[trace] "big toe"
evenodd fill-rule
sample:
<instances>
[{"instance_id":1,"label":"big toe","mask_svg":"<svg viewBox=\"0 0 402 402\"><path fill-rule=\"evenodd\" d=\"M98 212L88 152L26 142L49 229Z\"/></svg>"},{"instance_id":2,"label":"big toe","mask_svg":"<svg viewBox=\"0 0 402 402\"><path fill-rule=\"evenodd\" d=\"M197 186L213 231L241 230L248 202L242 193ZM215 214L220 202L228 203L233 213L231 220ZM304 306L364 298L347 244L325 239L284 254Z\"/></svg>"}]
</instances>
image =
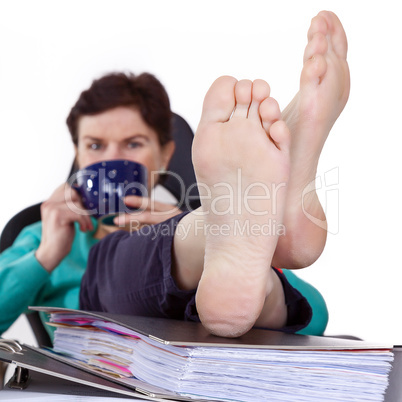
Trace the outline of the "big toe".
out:
<instances>
[{"instance_id":1,"label":"big toe","mask_svg":"<svg viewBox=\"0 0 402 402\"><path fill-rule=\"evenodd\" d=\"M331 43L334 50L340 57L346 59L347 55L348 46L347 37L344 29L342 24L337 15L332 12L323 12L327 19L329 28L331 33L332 33L331 38Z\"/></svg>"},{"instance_id":2,"label":"big toe","mask_svg":"<svg viewBox=\"0 0 402 402\"><path fill-rule=\"evenodd\" d=\"M204 99L202 115L200 123L217 122L224 122L228 121L235 107L235 88L237 81L234 77L228 76L222 76L215 80L208 91Z\"/></svg>"},{"instance_id":3,"label":"big toe","mask_svg":"<svg viewBox=\"0 0 402 402\"><path fill-rule=\"evenodd\" d=\"M313 18L311 24L310 28L308 32L308 36L309 42L313 40L314 36L318 33L320 33L326 36L330 50L332 50L340 57L346 59L348 46L347 43L347 37L341 22L335 13L328 11L321 11L317 16Z\"/></svg>"}]
</instances>

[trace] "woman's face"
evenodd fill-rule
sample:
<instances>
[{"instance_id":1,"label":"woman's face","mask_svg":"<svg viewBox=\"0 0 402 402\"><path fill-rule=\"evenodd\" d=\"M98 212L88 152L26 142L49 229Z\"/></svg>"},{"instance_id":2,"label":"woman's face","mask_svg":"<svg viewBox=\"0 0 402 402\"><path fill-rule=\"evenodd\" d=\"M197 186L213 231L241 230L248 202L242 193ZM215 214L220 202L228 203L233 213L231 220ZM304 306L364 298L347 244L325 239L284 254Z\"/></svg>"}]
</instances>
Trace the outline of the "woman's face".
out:
<instances>
[{"instance_id":1,"label":"woman's face","mask_svg":"<svg viewBox=\"0 0 402 402\"><path fill-rule=\"evenodd\" d=\"M123 159L133 161L143 165L148 169L149 183L149 189L151 186L152 172L156 172L164 168L166 169L174 150L173 140L161 148L157 133L145 123L140 114L136 109L127 107L118 107L99 114L91 116L84 116L80 118L78 126L78 145L76 148L76 158L79 168L83 168L89 165L106 160ZM155 183L158 176L154 176Z\"/></svg>"}]
</instances>

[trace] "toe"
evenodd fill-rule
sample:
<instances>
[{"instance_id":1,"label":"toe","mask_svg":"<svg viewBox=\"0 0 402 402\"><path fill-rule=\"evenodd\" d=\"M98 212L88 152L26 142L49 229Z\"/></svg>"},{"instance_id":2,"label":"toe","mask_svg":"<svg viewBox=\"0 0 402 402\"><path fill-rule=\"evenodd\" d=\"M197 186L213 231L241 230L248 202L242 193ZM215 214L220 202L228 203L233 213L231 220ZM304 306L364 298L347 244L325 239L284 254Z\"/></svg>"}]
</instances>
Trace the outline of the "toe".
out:
<instances>
[{"instance_id":1,"label":"toe","mask_svg":"<svg viewBox=\"0 0 402 402\"><path fill-rule=\"evenodd\" d=\"M259 109L260 119L261 117L262 126L268 135L270 128L274 122L278 121L281 117L281 114L279 106L276 100L270 97L264 100L261 104Z\"/></svg>"},{"instance_id":2,"label":"toe","mask_svg":"<svg viewBox=\"0 0 402 402\"><path fill-rule=\"evenodd\" d=\"M249 80L241 80L236 83L235 89L235 94L236 104L233 116L234 117L246 118L248 116L248 112L250 105L252 97L252 82Z\"/></svg>"},{"instance_id":3,"label":"toe","mask_svg":"<svg viewBox=\"0 0 402 402\"><path fill-rule=\"evenodd\" d=\"M337 15L332 12L328 11L322 11L317 15L325 19L328 30L330 34L330 42L333 49L338 56L346 59L348 46L347 43L347 37L341 22L337 16Z\"/></svg>"},{"instance_id":4,"label":"toe","mask_svg":"<svg viewBox=\"0 0 402 402\"><path fill-rule=\"evenodd\" d=\"M272 124L271 129L270 127L269 133L270 137L278 149L284 152L289 152L290 148L290 130L286 124L283 120L279 120Z\"/></svg>"},{"instance_id":5,"label":"toe","mask_svg":"<svg viewBox=\"0 0 402 402\"><path fill-rule=\"evenodd\" d=\"M309 28L307 36L308 36L308 40L311 41L316 33L320 33L326 36L328 32L328 27L326 18L320 13L312 19L311 22L310 28Z\"/></svg>"},{"instance_id":6,"label":"toe","mask_svg":"<svg viewBox=\"0 0 402 402\"><path fill-rule=\"evenodd\" d=\"M324 55L328 50L328 43L326 37L323 33L319 32L316 32L311 38L308 43L307 45L304 53L303 62L305 62L310 59L315 55L319 54Z\"/></svg>"},{"instance_id":7,"label":"toe","mask_svg":"<svg viewBox=\"0 0 402 402\"><path fill-rule=\"evenodd\" d=\"M318 53L304 63L301 75L300 82L301 88L310 84L315 85L321 84L320 83L325 74L327 70L327 64L326 60L324 56L319 54Z\"/></svg>"},{"instance_id":8,"label":"toe","mask_svg":"<svg viewBox=\"0 0 402 402\"><path fill-rule=\"evenodd\" d=\"M249 110L248 117L254 119L260 119L259 111L260 103L270 96L270 87L267 82L263 80L258 79L253 81L252 90L252 99L251 104Z\"/></svg>"},{"instance_id":9,"label":"toe","mask_svg":"<svg viewBox=\"0 0 402 402\"><path fill-rule=\"evenodd\" d=\"M229 120L235 106L235 88L237 81L235 78L228 76L222 76L213 82L204 99L202 115L200 123L213 122L225 122Z\"/></svg>"}]
</instances>

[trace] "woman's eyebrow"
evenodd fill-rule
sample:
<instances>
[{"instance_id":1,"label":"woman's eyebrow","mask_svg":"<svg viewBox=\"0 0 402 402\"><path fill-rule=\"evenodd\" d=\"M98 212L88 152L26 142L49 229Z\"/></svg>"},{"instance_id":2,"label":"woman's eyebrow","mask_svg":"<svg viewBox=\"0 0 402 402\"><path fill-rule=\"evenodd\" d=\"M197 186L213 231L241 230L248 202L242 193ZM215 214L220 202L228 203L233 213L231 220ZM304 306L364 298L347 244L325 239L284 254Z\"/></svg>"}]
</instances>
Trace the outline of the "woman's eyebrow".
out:
<instances>
[{"instance_id":1,"label":"woman's eyebrow","mask_svg":"<svg viewBox=\"0 0 402 402\"><path fill-rule=\"evenodd\" d=\"M97 141L101 140L101 138L90 135L86 135L82 137L82 140L93 140Z\"/></svg>"},{"instance_id":2,"label":"woman's eyebrow","mask_svg":"<svg viewBox=\"0 0 402 402\"><path fill-rule=\"evenodd\" d=\"M149 141L149 137L147 135L141 134L136 134L134 135L133 135L123 140L125 141L129 141L134 140L140 138L145 139L143 140Z\"/></svg>"}]
</instances>

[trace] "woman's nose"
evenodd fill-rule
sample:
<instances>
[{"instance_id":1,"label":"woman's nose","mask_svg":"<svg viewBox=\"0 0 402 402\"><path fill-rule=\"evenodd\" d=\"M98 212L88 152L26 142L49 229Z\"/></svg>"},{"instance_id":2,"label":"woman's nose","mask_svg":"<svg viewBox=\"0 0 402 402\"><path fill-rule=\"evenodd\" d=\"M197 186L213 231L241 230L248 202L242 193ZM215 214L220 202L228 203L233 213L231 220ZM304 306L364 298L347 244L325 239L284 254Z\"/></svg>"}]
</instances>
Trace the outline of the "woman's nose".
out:
<instances>
[{"instance_id":1,"label":"woman's nose","mask_svg":"<svg viewBox=\"0 0 402 402\"><path fill-rule=\"evenodd\" d=\"M119 147L115 146L109 146L107 149L105 154L104 155L107 160L123 159L122 151L121 151Z\"/></svg>"}]
</instances>

